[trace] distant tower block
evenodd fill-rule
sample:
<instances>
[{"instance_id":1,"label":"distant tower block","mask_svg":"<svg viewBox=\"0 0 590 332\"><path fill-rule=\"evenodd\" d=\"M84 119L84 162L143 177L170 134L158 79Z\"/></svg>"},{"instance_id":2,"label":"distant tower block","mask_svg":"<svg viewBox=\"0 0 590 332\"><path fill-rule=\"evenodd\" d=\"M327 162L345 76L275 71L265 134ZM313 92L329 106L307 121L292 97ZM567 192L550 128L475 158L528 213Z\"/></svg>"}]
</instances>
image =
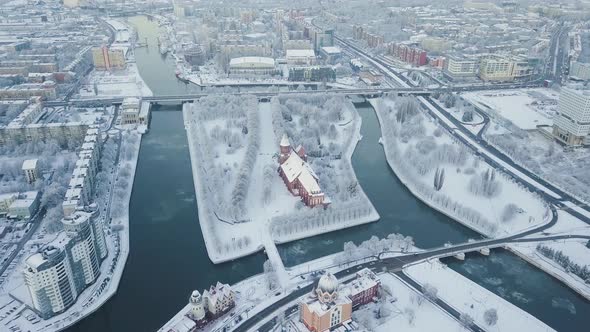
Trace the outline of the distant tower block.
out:
<instances>
[{"instance_id":1,"label":"distant tower block","mask_svg":"<svg viewBox=\"0 0 590 332\"><path fill-rule=\"evenodd\" d=\"M283 134L282 138L280 142L280 158L279 163L282 164L289 156L291 152L291 147L290 142L286 134Z\"/></svg>"},{"instance_id":2,"label":"distant tower block","mask_svg":"<svg viewBox=\"0 0 590 332\"><path fill-rule=\"evenodd\" d=\"M190 314L192 319L198 322L204 320L206 314L201 295L198 290L194 290L192 293L189 301L191 306L191 310Z\"/></svg>"},{"instance_id":3,"label":"distant tower block","mask_svg":"<svg viewBox=\"0 0 590 332\"><path fill-rule=\"evenodd\" d=\"M22 167L25 177L28 183L31 184L35 182L37 180L38 176L38 164L37 159L30 159L24 161Z\"/></svg>"}]
</instances>

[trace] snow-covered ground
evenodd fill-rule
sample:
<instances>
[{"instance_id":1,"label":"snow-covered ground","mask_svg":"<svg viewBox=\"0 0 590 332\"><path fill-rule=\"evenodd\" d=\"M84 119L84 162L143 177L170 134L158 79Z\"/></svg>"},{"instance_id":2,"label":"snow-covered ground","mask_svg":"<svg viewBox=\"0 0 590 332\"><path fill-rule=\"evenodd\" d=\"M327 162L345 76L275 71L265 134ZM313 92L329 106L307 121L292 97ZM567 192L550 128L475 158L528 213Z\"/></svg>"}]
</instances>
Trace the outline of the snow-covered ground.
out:
<instances>
[{"instance_id":1,"label":"snow-covered ground","mask_svg":"<svg viewBox=\"0 0 590 332\"><path fill-rule=\"evenodd\" d=\"M437 288L437 294L439 298L459 312L469 315L477 325L489 331L554 331L549 327L531 315L468 279L436 260L432 260L404 268L404 273L422 285L429 284ZM483 314L489 309L495 309L497 313L497 322L493 325L487 324Z\"/></svg>"},{"instance_id":2,"label":"snow-covered ground","mask_svg":"<svg viewBox=\"0 0 590 332\"><path fill-rule=\"evenodd\" d=\"M460 322L436 305L429 301L425 300L418 304L417 300L423 294L412 287L393 274L385 273L378 274L382 284L390 289L392 294L380 303L367 305L362 307L353 313L353 320L357 322L361 325L361 332L363 327L368 331L380 332L401 331L469 331ZM380 308L382 319L375 318L375 312Z\"/></svg>"},{"instance_id":3,"label":"snow-covered ground","mask_svg":"<svg viewBox=\"0 0 590 332\"><path fill-rule=\"evenodd\" d=\"M551 216L545 203L539 197L516 183L506 174L494 171L492 167L472 154L439 126L434 120L419 111L412 117L408 116L407 122L400 126L397 119L396 102L390 99L374 99L370 101L377 113L382 129L382 139L388 162L402 182L417 196L431 206L483 234L494 237L517 233L549 221ZM437 174L443 178L441 188L437 191L434 185ZM407 102L400 99L400 103Z\"/></svg>"},{"instance_id":4,"label":"snow-covered ground","mask_svg":"<svg viewBox=\"0 0 590 332\"><path fill-rule=\"evenodd\" d=\"M510 157L517 163L579 199L590 203L590 172L587 171L590 166L590 149L584 148L568 149L550 139L539 132L513 133L505 129L501 132L493 133L488 128L485 138L488 142Z\"/></svg>"},{"instance_id":5,"label":"snow-covered ground","mask_svg":"<svg viewBox=\"0 0 590 332\"><path fill-rule=\"evenodd\" d=\"M79 93L79 97L89 99L126 96L148 96L152 95L151 91L141 78L138 71L137 66L135 62L127 62L127 68L111 72L107 71L92 71L89 75L87 84L81 86Z\"/></svg>"},{"instance_id":6,"label":"snow-covered ground","mask_svg":"<svg viewBox=\"0 0 590 332\"><path fill-rule=\"evenodd\" d=\"M463 98L473 103L483 109L491 109L496 112L501 116L511 121L520 128L525 130L534 129L540 125L553 125L552 119L556 112L558 95L555 91L545 88L538 88L536 89L500 90L469 92L462 93Z\"/></svg>"}]
</instances>

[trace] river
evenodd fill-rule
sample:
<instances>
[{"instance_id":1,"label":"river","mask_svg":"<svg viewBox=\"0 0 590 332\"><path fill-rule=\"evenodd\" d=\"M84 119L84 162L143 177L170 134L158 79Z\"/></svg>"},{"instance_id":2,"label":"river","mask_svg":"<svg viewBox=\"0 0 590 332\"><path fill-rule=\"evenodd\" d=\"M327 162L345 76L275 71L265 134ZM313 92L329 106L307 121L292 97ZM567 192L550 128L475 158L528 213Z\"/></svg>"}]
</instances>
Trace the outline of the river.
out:
<instances>
[{"instance_id":1,"label":"river","mask_svg":"<svg viewBox=\"0 0 590 332\"><path fill-rule=\"evenodd\" d=\"M202 290L218 280L233 283L261 271L265 257L262 253L220 265L213 265L208 258L198 223L197 208L186 138L179 106L156 106L153 110L150 131L143 137L130 207L130 254L117 294L95 313L68 330L74 332L104 332L155 331L185 305L192 289ZM369 104L356 105L363 120L361 131L363 137L353 155L353 165L361 185L381 216L381 221L278 246L287 267L341 250L344 241L353 241L357 244L373 235L382 237L394 232L412 236L418 246L425 248L440 246L447 242L460 243L480 236L465 227L428 207L412 195L399 181L387 165L382 147L378 143L380 132L376 116ZM494 250L489 258L470 254L465 262L448 259L444 261L453 269L530 313L558 331L577 331L582 326L590 326L590 303L551 277L504 250ZM174 62L170 57L162 58L157 47L157 23L142 17L134 17L129 20L138 27L139 39L148 41L149 47L136 49L136 60L142 76L155 95L176 94L199 89L179 82L174 75Z\"/></svg>"}]
</instances>

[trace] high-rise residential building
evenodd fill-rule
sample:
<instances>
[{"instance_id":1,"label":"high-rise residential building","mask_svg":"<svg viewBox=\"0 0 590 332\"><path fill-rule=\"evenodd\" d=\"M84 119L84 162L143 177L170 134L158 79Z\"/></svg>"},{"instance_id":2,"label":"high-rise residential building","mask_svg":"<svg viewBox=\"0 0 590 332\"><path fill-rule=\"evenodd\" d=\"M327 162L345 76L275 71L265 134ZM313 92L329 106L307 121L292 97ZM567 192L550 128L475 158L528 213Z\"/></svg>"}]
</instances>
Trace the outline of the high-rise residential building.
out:
<instances>
[{"instance_id":1,"label":"high-rise residential building","mask_svg":"<svg viewBox=\"0 0 590 332\"><path fill-rule=\"evenodd\" d=\"M22 169L24 173L26 179L29 184L33 183L37 180L38 176L38 160L36 159L28 159L23 162Z\"/></svg>"},{"instance_id":2,"label":"high-rise residential building","mask_svg":"<svg viewBox=\"0 0 590 332\"><path fill-rule=\"evenodd\" d=\"M92 48L93 63L96 70L107 70L120 69L124 68L126 64L125 55L125 48L110 48L106 46Z\"/></svg>"},{"instance_id":3,"label":"high-rise residential building","mask_svg":"<svg viewBox=\"0 0 590 332\"><path fill-rule=\"evenodd\" d=\"M74 304L77 298L88 286L96 281L100 273L100 264L107 255L107 248L101 223L92 218L92 213L82 212L77 212L62 220L64 231L60 232L54 240L37 253L32 255L26 259L24 271L25 281L32 299L34 308L44 319L64 311Z\"/></svg>"},{"instance_id":4,"label":"high-rise residential building","mask_svg":"<svg viewBox=\"0 0 590 332\"><path fill-rule=\"evenodd\" d=\"M590 63L572 62L570 69L569 76L573 78L576 78L582 80L590 80Z\"/></svg>"},{"instance_id":5,"label":"high-rise residential building","mask_svg":"<svg viewBox=\"0 0 590 332\"><path fill-rule=\"evenodd\" d=\"M58 234L57 238L39 252L29 257L25 261L25 268L24 272L25 282L29 290L32 300L34 308L38 311L41 317L48 318L64 311L76 302L78 294L77 289L74 282L71 262L67 253L71 244L69 236L64 232Z\"/></svg>"},{"instance_id":6,"label":"high-rise residential building","mask_svg":"<svg viewBox=\"0 0 590 332\"><path fill-rule=\"evenodd\" d=\"M554 120L553 133L554 137L566 144L576 146L587 144L589 140L588 136L590 133L590 90L581 90L564 87L561 91L559 99L558 109L558 113Z\"/></svg>"}]
</instances>

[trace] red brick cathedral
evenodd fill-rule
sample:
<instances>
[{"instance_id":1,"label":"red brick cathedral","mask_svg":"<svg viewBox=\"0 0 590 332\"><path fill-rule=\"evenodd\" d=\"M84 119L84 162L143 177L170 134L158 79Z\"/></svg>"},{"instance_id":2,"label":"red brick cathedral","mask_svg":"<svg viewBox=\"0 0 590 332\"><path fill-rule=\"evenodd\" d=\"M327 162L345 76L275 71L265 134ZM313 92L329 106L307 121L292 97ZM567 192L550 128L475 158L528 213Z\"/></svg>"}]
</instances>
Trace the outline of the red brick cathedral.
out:
<instances>
[{"instance_id":1,"label":"red brick cathedral","mask_svg":"<svg viewBox=\"0 0 590 332\"><path fill-rule=\"evenodd\" d=\"M318 183L319 178L307 162L307 156L304 149L301 145L293 150L287 136L284 134L280 142L279 172L288 189L293 195L300 196L302 200L307 206L312 207L326 204L325 200L325 196Z\"/></svg>"}]
</instances>

